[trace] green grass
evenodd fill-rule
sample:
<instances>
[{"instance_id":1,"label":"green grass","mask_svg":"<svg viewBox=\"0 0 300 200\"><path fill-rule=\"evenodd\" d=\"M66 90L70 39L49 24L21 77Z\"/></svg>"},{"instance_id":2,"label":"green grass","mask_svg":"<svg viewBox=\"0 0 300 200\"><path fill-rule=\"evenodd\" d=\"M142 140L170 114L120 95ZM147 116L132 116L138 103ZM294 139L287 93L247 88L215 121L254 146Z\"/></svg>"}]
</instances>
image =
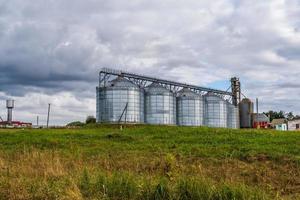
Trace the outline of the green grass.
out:
<instances>
[{"instance_id":1,"label":"green grass","mask_svg":"<svg viewBox=\"0 0 300 200\"><path fill-rule=\"evenodd\" d=\"M80 129L18 130L0 129L0 199L165 199L280 199L300 199L300 132L280 132L268 130L241 130L219 129L200 127L134 126L129 126L120 131L119 126L105 125L99 125Z\"/></svg>"}]
</instances>

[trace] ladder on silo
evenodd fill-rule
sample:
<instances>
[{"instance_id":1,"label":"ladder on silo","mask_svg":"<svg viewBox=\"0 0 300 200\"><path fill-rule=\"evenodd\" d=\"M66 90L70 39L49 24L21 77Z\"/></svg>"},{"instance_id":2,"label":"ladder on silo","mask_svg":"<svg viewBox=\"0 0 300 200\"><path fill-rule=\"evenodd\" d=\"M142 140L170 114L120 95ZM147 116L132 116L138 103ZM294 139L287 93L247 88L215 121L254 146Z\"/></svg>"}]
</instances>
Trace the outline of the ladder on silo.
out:
<instances>
[{"instance_id":1,"label":"ladder on silo","mask_svg":"<svg viewBox=\"0 0 300 200\"><path fill-rule=\"evenodd\" d=\"M120 117L118 123L120 123L125 112L125 123L126 125L127 115L128 102L127 102Z\"/></svg>"}]
</instances>

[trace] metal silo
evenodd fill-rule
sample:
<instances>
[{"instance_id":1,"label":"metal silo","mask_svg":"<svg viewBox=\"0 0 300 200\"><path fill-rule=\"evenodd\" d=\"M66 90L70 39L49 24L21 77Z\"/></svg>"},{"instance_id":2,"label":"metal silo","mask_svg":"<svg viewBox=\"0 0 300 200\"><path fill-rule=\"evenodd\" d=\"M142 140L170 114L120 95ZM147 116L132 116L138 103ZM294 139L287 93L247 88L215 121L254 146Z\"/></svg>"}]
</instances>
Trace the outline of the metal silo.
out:
<instances>
[{"instance_id":1,"label":"metal silo","mask_svg":"<svg viewBox=\"0 0 300 200\"><path fill-rule=\"evenodd\" d=\"M211 93L209 93L205 95L205 125L209 126L210 127L222 127L226 128L227 126L227 102L223 99L222 98Z\"/></svg>"},{"instance_id":2,"label":"metal silo","mask_svg":"<svg viewBox=\"0 0 300 200\"><path fill-rule=\"evenodd\" d=\"M238 107L237 107L232 104L228 102L227 105L227 127L229 128L238 129L240 127L239 118L239 112Z\"/></svg>"},{"instance_id":3,"label":"metal silo","mask_svg":"<svg viewBox=\"0 0 300 200\"><path fill-rule=\"evenodd\" d=\"M109 82L107 86L97 88L97 122L107 122L114 123L118 122L139 123L144 123L144 90L140 88L132 82L127 79L119 77Z\"/></svg>"},{"instance_id":4,"label":"metal silo","mask_svg":"<svg viewBox=\"0 0 300 200\"><path fill-rule=\"evenodd\" d=\"M200 95L186 88L184 88L178 93L177 100L177 123L178 125L187 126L202 126L203 124L204 110L204 104L203 97Z\"/></svg>"},{"instance_id":5,"label":"metal silo","mask_svg":"<svg viewBox=\"0 0 300 200\"><path fill-rule=\"evenodd\" d=\"M253 103L250 99L246 98L244 98L239 104L240 123L240 127L243 128L251 128L252 126L251 119L251 115L253 112Z\"/></svg>"},{"instance_id":6,"label":"metal silo","mask_svg":"<svg viewBox=\"0 0 300 200\"><path fill-rule=\"evenodd\" d=\"M176 124L176 97L174 93L162 86L156 83L152 83L152 84L148 86L145 90L146 90L146 94L145 119L146 123L151 124L161 124L172 125Z\"/></svg>"}]
</instances>

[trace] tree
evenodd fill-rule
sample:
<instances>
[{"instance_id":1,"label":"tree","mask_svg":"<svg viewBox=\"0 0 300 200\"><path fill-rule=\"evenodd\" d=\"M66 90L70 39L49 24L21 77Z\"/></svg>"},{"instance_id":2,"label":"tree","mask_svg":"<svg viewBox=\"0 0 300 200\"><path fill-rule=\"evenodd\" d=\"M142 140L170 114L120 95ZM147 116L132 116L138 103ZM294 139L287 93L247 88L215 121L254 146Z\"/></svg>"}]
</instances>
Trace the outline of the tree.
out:
<instances>
[{"instance_id":1,"label":"tree","mask_svg":"<svg viewBox=\"0 0 300 200\"><path fill-rule=\"evenodd\" d=\"M91 124L96 123L96 118L93 116L88 116L86 120L86 124Z\"/></svg>"},{"instance_id":2,"label":"tree","mask_svg":"<svg viewBox=\"0 0 300 200\"><path fill-rule=\"evenodd\" d=\"M279 119L284 118L288 120L297 119L299 119L300 116L296 115L296 116L292 113L294 112L290 112L278 111L280 112L269 110L271 111L269 111L263 114L266 114L270 119L271 122L274 119Z\"/></svg>"},{"instance_id":3,"label":"tree","mask_svg":"<svg viewBox=\"0 0 300 200\"><path fill-rule=\"evenodd\" d=\"M271 122L273 119L277 119L286 118L286 113L283 111L278 111L280 112L269 110L271 111L267 111L269 112L263 114L266 114L270 119Z\"/></svg>"},{"instance_id":4,"label":"tree","mask_svg":"<svg viewBox=\"0 0 300 200\"><path fill-rule=\"evenodd\" d=\"M294 114L292 113L294 112L290 112L286 114L286 118L289 120L291 120L295 118Z\"/></svg>"}]
</instances>

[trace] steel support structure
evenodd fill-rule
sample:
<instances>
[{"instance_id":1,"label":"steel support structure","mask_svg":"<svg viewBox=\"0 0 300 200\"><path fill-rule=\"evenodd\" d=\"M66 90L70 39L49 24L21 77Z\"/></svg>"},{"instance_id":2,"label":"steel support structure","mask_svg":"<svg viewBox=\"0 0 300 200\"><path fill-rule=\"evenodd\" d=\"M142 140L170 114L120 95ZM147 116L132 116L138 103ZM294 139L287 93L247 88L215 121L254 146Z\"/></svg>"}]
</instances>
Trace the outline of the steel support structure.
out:
<instances>
[{"instance_id":1,"label":"steel support structure","mask_svg":"<svg viewBox=\"0 0 300 200\"><path fill-rule=\"evenodd\" d=\"M220 90L193 85L189 84L181 83L173 81L156 78L137 74L123 71L106 68L102 68L100 72L99 73L99 87L105 87L112 76L114 77L119 76L126 78L131 81L138 85L139 87L143 88L150 84L154 82L160 84L174 92L178 92L179 90L183 88L187 88L195 92L203 95L209 92L219 96L225 99L230 100L234 103L235 96L233 90L232 92Z\"/></svg>"},{"instance_id":2,"label":"steel support structure","mask_svg":"<svg viewBox=\"0 0 300 200\"><path fill-rule=\"evenodd\" d=\"M232 97L232 101L233 105L238 106L238 105L241 100L241 84L238 78L237 77L233 77L232 79L231 77L231 81Z\"/></svg>"}]
</instances>

